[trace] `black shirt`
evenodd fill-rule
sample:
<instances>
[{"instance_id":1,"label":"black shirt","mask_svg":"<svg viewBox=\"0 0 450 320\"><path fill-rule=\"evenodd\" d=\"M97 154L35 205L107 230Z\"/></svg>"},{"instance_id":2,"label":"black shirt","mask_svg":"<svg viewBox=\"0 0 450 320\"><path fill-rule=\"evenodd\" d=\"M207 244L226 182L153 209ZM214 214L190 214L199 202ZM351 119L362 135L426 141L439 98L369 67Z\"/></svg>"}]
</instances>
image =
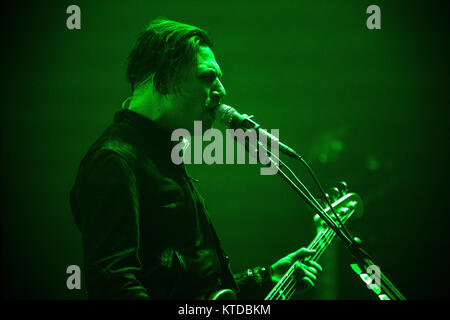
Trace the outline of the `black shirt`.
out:
<instances>
[{"instance_id":1,"label":"black shirt","mask_svg":"<svg viewBox=\"0 0 450 320\"><path fill-rule=\"evenodd\" d=\"M270 287L270 277L265 268L258 268L233 276L228 265L228 258L222 249L208 214L205 201L197 191L192 180L186 173L184 165L174 165L170 157L172 148L177 142L170 141L171 132L157 127L155 123L147 118L129 110L123 110L116 113L114 121L90 148L81 163L71 195L71 205L76 224L81 232L84 251L84 265L88 297L94 299L192 299L207 298L210 293L218 289L227 288L234 290L240 298L263 298Z\"/></svg>"}]
</instances>

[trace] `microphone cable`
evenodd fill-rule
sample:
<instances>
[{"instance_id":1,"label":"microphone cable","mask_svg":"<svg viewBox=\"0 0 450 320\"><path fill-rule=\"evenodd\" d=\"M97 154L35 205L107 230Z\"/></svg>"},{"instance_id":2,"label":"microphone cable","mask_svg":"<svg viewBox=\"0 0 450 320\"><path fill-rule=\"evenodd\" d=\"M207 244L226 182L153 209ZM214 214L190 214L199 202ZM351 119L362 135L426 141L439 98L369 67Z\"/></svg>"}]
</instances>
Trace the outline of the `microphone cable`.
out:
<instances>
[{"instance_id":1,"label":"microphone cable","mask_svg":"<svg viewBox=\"0 0 450 320\"><path fill-rule=\"evenodd\" d=\"M352 237L345 225L340 218L336 213L333 207L325 193L319 181L313 171L305 160L296 152L295 153L298 160L305 165L308 170L308 172L312 177L317 186L320 191L322 196L325 200L334 216L338 222L342 231L344 236L348 238L352 242ZM323 214L326 215L326 213L322 207L308 189L301 181L297 176L280 158L276 156L271 152L258 140L259 146L263 148L267 153L276 158L282 166L288 170L299 184L300 184L309 195L308 199L314 204L315 208ZM300 191L300 187L296 186L303 196L307 196L302 192ZM330 219L333 225L335 225L334 221ZM284 175L286 174L283 171L280 172ZM292 184L292 181L286 176L289 180Z\"/></svg>"}]
</instances>

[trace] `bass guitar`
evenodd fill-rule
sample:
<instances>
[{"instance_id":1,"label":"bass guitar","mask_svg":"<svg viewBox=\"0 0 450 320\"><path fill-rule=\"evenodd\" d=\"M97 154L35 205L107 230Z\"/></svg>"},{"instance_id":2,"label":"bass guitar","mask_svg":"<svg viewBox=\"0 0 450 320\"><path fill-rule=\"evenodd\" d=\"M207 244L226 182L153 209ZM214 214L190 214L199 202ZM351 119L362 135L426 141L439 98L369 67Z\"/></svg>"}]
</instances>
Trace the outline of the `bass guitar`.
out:
<instances>
[{"instance_id":1,"label":"bass guitar","mask_svg":"<svg viewBox=\"0 0 450 320\"><path fill-rule=\"evenodd\" d=\"M334 210L339 217L342 223L344 224L353 216L357 214L362 214L363 209L361 197L354 193L346 193L345 190L341 190L339 195L340 197L334 200L331 204ZM265 300L289 300L295 292L297 281L297 271L294 263L278 282L266 297ZM307 259L314 261L317 261L332 242L336 235L334 231L329 227L327 225L321 224L313 241L309 245L307 249L316 250L315 254ZM234 291L230 289L223 289L210 294L207 300L236 300L236 295ZM326 207L324 211L331 216L330 213L330 207ZM318 216L314 218L317 220Z\"/></svg>"},{"instance_id":2,"label":"bass guitar","mask_svg":"<svg viewBox=\"0 0 450 320\"><path fill-rule=\"evenodd\" d=\"M265 300L289 300L295 292L296 285L298 281L297 271L294 263L278 282L266 297ZM357 214L362 214L363 209L361 197L354 193L349 193L342 196L331 204L333 208L343 224L344 224L353 216ZM307 258L299 261L311 260L309 261L317 261L322 255L332 242L336 235L332 229L326 225L322 225L318 230L317 235L309 245L307 249L316 250L315 254ZM330 216L330 207L324 209Z\"/></svg>"}]
</instances>

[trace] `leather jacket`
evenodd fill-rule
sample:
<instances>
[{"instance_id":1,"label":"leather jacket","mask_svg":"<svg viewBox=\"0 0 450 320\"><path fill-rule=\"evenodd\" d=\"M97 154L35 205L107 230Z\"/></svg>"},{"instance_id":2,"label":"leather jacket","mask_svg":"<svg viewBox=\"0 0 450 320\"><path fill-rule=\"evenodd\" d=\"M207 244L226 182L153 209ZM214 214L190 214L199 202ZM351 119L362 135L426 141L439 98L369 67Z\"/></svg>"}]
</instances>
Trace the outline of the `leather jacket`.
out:
<instances>
[{"instance_id":1,"label":"leather jacket","mask_svg":"<svg viewBox=\"0 0 450 320\"><path fill-rule=\"evenodd\" d=\"M171 133L156 126L154 122L130 110L122 110L115 114L114 121L92 145L81 162L76 179L70 195L71 206L75 221L82 235L87 293L89 299L192 299L207 298L211 292L227 287L236 292L239 299L262 298L271 286L267 269L258 267L243 273L233 275L229 266L229 259L222 248L208 214L206 203L195 187L195 182L186 173L184 165L175 165L170 158L172 147L177 143L170 140Z\"/></svg>"}]
</instances>

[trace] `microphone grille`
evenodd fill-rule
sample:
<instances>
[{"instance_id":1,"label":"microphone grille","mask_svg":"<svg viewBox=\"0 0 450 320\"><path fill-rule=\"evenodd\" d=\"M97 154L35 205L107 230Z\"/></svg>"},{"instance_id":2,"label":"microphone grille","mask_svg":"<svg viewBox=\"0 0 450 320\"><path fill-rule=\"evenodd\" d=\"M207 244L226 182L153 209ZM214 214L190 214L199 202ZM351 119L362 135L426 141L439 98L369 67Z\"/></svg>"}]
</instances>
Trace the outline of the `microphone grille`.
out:
<instances>
[{"instance_id":1,"label":"microphone grille","mask_svg":"<svg viewBox=\"0 0 450 320\"><path fill-rule=\"evenodd\" d=\"M216 119L217 119L228 127L230 127L233 116L233 114L237 112L233 107L223 104L221 104L217 107L216 112Z\"/></svg>"}]
</instances>

